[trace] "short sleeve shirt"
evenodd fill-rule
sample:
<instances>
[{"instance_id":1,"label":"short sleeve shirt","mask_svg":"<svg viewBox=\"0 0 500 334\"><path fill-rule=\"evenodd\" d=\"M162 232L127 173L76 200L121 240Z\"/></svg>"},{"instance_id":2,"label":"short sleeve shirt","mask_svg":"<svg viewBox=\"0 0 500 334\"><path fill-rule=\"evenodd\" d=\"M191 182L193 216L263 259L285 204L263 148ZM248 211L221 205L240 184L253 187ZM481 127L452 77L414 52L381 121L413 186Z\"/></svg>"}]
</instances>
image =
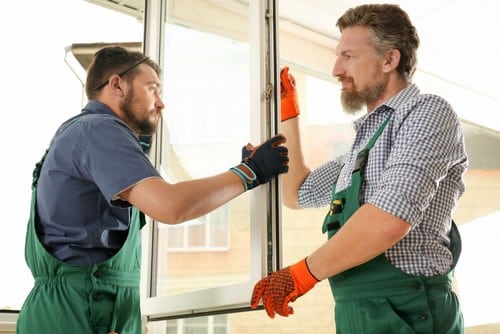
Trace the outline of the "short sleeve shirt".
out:
<instances>
[{"instance_id":1,"label":"short sleeve shirt","mask_svg":"<svg viewBox=\"0 0 500 334\"><path fill-rule=\"evenodd\" d=\"M343 190L351 184L351 176L357 155L367 144L370 139L385 120L390 117L390 121L371 150L365 167L360 195L360 204L369 203L408 222L412 227L410 233L398 243L386 251L386 257L397 267L410 274L431 276L446 273L451 267L453 260L449 247L450 241L448 235L451 228L451 218L458 199L465 190L463 176L468 165L462 130L457 116L450 105L438 95L421 94L416 85L411 84L388 101L357 120L354 125L356 134L350 151L311 172L299 190L299 202L302 207L321 207L329 204L333 184L337 192Z\"/></svg>"},{"instance_id":2,"label":"short sleeve shirt","mask_svg":"<svg viewBox=\"0 0 500 334\"><path fill-rule=\"evenodd\" d=\"M37 232L46 249L59 260L72 264L91 265L108 259L120 249L127 237L130 215L130 204L119 199L117 195L121 192L148 178L161 177L141 148L139 140L132 130L105 105L96 101L90 101L80 114L63 123L54 136L40 174L37 190Z\"/></svg>"}]
</instances>

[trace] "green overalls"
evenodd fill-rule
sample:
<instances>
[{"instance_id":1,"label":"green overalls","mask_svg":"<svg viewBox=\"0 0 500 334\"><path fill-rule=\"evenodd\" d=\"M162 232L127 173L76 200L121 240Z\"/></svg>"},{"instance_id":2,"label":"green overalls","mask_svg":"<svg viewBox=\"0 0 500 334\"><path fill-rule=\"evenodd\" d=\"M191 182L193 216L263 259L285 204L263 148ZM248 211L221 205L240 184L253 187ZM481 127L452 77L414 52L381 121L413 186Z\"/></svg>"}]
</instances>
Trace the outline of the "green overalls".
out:
<instances>
[{"instance_id":1,"label":"green overalls","mask_svg":"<svg viewBox=\"0 0 500 334\"><path fill-rule=\"evenodd\" d=\"M392 265L383 254L366 263L329 278L329 282L335 301L336 334L412 334L417 333L440 334L463 333L463 319L456 296L451 289L453 270L461 251L461 242L457 227L453 222L450 235L451 243L450 247L454 257L453 267L447 275L427 277L409 275ZM347 221L352 214L359 208L359 194L363 177L363 168L367 161L369 152L384 129L389 120L386 120L370 140L365 148L358 154L349 187L336 194L333 186L331 207L323 223L323 233L328 232L328 238L332 237Z\"/></svg>"},{"instance_id":2,"label":"green overalls","mask_svg":"<svg viewBox=\"0 0 500 334\"><path fill-rule=\"evenodd\" d=\"M128 236L123 246L112 258L91 266L82 266L67 264L57 259L47 252L39 240L35 229L37 181L44 158L41 159L33 173L31 209L26 238L25 254L26 260L35 280L35 284L23 305L17 321L17 334L39 334L106 334L115 332L122 334L140 334L142 330L141 325L139 288L140 274L141 250L140 228L145 222L144 214L132 207Z\"/></svg>"}]
</instances>

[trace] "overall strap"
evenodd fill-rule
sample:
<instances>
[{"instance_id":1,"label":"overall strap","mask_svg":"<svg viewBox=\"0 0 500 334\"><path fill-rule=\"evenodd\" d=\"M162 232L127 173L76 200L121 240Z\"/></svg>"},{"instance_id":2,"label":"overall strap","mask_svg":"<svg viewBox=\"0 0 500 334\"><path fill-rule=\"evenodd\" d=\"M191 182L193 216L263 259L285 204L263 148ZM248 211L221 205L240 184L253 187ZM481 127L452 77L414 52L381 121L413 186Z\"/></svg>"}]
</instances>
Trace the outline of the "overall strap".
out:
<instances>
[{"instance_id":1,"label":"overall strap","mask_svg":"<svg viewBox=\"0 0 500 334\"><path fill-rule=\"evenodd\" d=\"M332 199L329 212L325 218L322 228L323 233L329 231L329 238L333 235L334 231L338 230L359 207L360 203L359 198L359 194L361 187L363 169L366 164L368 157L368 151L372 148L390 120L389 116L370 139L364 149L359 152L356 158L351 176L351 185L338 193L336 193L336 185L334 184L332 188Z\"/></svg>"},{"instance_id":2,"label":"overall strap","mask_svg":"<svg viewBox=\"0 0 500 334\"><path fill-rule=\"evenodd\" d=\"M372 148L379 137L384 130L389 121L390 121L390 117L384 121L384 122L378 129L369 141L363 150L360 151L357 156L352 173L362 170L365 165L367 161L368 155L369 150Z\"/></svg>"},{"instance_id":3,"label":"overall strap","mask_svg":"<svg viewBox=\"0 0 500 334\"><path fill-rule=\"evenodd\" d=\"M52 144L54 139L52 139L49 145L49 148L47 148L39 162L37 163L36 164L32 174L33 177L32 182L32 191L37 185L38 179L39 179L42 166ZM76 122L76 120L74 120L68 124L62 131L63 132Z\"/></svg>"},{"instance_id":4,"label":"overall strap","mask_svg":"<svg viewBox=\"0 0 500 334\"><path fill-rule=\"evenodd\" d=\"M46 150L39 162L37 163L36 164L32 174L32 185L31 187L33 191L37 186L37 183L39 178L42 166L49 150L50 149L46 149Z\"/></svg>"},{"instance_id":5,"label":"overall strap","mask_svg":"<svg viewBox=\"0 0 500 334\"><path fill-rule=\"evenodd\" d=\"M351 199L356 201L356 205L360 206L359 199L364 170L364 168L368 160L368 155L370 150L374 145L390 120L390 117L388 117L371 138L367 144L364 149L359 152L356 158L351 176Z\"/></svg>"}]
</instances>

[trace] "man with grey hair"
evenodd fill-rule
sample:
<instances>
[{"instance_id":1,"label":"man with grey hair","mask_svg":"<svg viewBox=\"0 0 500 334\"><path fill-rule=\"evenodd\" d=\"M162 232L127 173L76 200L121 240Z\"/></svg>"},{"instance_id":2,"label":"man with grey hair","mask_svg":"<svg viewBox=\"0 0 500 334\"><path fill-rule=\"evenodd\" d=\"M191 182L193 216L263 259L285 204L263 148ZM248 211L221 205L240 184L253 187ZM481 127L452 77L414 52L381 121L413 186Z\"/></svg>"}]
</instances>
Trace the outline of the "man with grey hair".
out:
<instances>
[{"instance_id":1,"label":"man with grey hair","mask_svg":"<svg viewBox=\"0 0 500 334\"><path fill-rule=\"evenodd\" d=\"M452 217L458 199L464 192L463 176L468 165L462 130L457 115L442 97L422 93L411 81L416 65L416 52L419 45L418 35L407 14L398 5L382 4L368 4L349 9L336 21L341 33L332 74L342 85L341 102L346 112L353 113L366 108L367 113L355 121L356 136L350 150L314 170L310 170L304 161L299 138L299 110L293 77L285 67L281 72L282 90L282 132L287 136L290 160L289 173L283 177L283 196L285 205L293 209L330 206L323 223L323 233L327 233L329 239L311 254L295 264L271 274L255 284L251 306L256 308L261 298L269 316L274 317L276 312L284 317L294 312L288 304L312 289L318 281L328 278L335 301L335 320L337 333L381 333L463 333L463 319L458 300L451 288L453 271L461 249L460 238Z\"/></svg>"}]
</instances>

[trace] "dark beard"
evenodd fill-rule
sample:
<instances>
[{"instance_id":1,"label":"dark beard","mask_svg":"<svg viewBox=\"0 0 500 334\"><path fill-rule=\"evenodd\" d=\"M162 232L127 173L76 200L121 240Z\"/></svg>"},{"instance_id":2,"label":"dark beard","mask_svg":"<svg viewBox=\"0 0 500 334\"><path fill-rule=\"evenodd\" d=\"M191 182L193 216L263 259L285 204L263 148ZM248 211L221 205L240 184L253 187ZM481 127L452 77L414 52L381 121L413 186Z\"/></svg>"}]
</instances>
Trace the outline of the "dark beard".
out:
<instances>
[{"instance_id":1,"label":"dark beard","mask_svg":"<svg viewBox=\"0 0 500 334\"><path fill-rule=\"evenodd\" d=\"M345 112L350 114L354 114L361 110L368 103L377 99L382 93L384 89L384 84L378 83L370 87L367 87L360 91L353 90L349 91L344 90L341 94L341 102Z\"/></svg>"},{"instance_id":2,"label":"dark beard","mask_svg":"<svg viewBox=\"0 0 500 334\"><path fill-rule=\"evenodd\" d=\"M127 93L124 99L120 104L120 107L124 114L126 118L124 121L128 124L133 131L141 135L153 135L156 131L156 125L152 123L149 119L140 120L133 112L133 106L134 92L131 88Z\"/></svg>"}]
</instances>

